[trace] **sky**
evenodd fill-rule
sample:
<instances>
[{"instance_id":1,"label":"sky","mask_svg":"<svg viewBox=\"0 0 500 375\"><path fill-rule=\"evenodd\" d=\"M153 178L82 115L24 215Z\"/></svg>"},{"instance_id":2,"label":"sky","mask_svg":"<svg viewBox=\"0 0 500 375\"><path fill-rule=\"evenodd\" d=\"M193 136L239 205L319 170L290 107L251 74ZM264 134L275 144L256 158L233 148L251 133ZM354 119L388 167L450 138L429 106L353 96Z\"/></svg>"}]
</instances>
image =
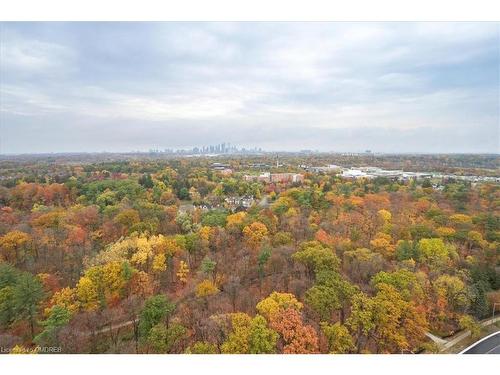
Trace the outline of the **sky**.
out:
<instances>
[{"instance_id":1,"label":"sky","mask_svg":"<svg viewBox=\"0 0 500 375\"><path fill-rule=\"evenodd\" d=\"M268 151L309 149L322 151L357 152L369 149L374 152L469 153L500 153L500 24L496 23L191 23L156 22L108 23L2 23L0 27L0 154L63 152L126 152L136 150L189 148L226 142L242 147L260 147Z\"/></svg>"}]
</instances>

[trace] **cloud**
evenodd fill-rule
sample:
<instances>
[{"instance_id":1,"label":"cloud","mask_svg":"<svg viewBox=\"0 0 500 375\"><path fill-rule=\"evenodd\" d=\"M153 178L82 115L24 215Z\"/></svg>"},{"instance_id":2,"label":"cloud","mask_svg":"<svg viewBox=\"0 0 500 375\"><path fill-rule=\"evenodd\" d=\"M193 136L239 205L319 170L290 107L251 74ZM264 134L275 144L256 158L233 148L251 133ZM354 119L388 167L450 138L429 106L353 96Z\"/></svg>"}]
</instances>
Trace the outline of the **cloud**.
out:
<instances>
[{"instance_id":1,"label":"cloud","mask_svg":"<svg viewBox=\"0 0 500 375\"><path fill-rule=\"evenodd\" d=\"M278 149L299 149L307 139L308 148L330 150L336 147L388 151L401 149L400 142L407 142L416 151L437 151L440 147L449 151L499 152L499 31L497 24L481 23L156 23L1 23L0 94L1 152L73 151L116 151L189 146L226 141L248 146L263 146ZM436 142L429 135L446 134L447 144Z\"/></svg>"},{"instance_id":2,"label":"cloud","mask_svg":"<svg viewBox=\"0 0 500 375\"><path fill-rule=\"evenodd\" d=\"M55 43L43 41L35 39L27 39L8 31L4 31L2 26L2 32L0 48L1 63L2 73L6 75L10 78L31 79L43 76L59 77L72 69L71 62L76 57L73 51L69 48Z\"/></svg>"}]
</instances>

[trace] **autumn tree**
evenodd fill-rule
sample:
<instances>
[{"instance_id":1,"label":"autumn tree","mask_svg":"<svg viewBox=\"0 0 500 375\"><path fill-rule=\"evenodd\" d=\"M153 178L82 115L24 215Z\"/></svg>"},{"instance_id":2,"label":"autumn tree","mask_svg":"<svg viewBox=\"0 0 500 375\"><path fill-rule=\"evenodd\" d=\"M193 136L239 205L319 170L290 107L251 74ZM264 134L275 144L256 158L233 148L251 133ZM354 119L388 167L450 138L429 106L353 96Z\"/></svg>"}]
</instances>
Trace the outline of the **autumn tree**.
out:
<instances>
[{"instance_id":1,"label":"autumn tree","mask_svg":"<svg viewBox=\"0 0 500 375\"><path fill-rule=\"evenodd\" d=\"M286 309L281 309L270 317L270 327L279 333L281 341L280 345L284 354L307 354L316 353L319 351L318 344L318 338L316 332L312 326L304 325L300 313L295 309L290 308Z\"/></svg>"},{"instance_id":2,"label":"autumn tree","mask_svg":"<svg viewBox=\"0 0 500 375\"><path fill-rule=\"evenodd\" d=\"M418 241L417 251L418 257L420 261L424 262L437 267L445 265L452 258L456 258L456 252L453 246L445 244L441 238L425 238Z\"/></svg>"},{"instance_id":3,"label":"autumn tree","mask_svg":"<svg viewBox=\"0 0 500 375\"><path fill-rule=\"evenodd\" d=\"M133 209L125 209L119 213L115 216L114 221L115 222L119 224L123 227L123 234L128 234L131 229L135 225L139 223L140 222L140 218L139 213L137 210Z\"/></svg>"},{"instance_id":4,"label":"autumn tree","mask_svg":"<svg viewBox=\"0 0 500 375\"><path fill-rule=\"evenodd\" d=\"M370 241L370 244L374 250L382 255L387 258L392 258L395 250L395 246L391 242L392 239L390 235L385 233L380 232L375 235L375 238Z\"/></svg>"},{"instance_id":5,"label":"autumn tree","mask_svg":"<svg viewBox=\"0 0 500 375\"><path fill-rule=\"evenodd\" d=\"M368 344L373 346L377 352L397 353L403 350L413 350L424 340L427 323L424 312L417 308L413 302L405 301L393 286L382 283L377 285L377 292L375 296L370 298L363 293L358 294L353 297L352 310L351 314L346 323L355 334L358 350L366 348Z\"/></svg>"},{"instance_id":6,"label":"autumn tree","mask_svg":"<svg viewBox=\"0 0 500 375\"><path fill-rule=\"evenodd\" d=\"M474 318L469 315L465 315L460 318L459 323L460 328L471 332L471 337L476 340L480 337L481 333L481 326Z\"/></svg>"},{"instance_id":7,"label":"autumn tree","mask_svg":"<svg viewBox=\"0 0 500 375\"><path fill-rule=\"evenodd\" d=\"M443 274L436 279L433 283L434 289L438 296L445 300L452 312L462 311L466 310L470 302L470 298L467 286L459 277Z\"/></svg>"},{"instance_id":8,"label":"autumn tree","mask_svg":"<svg viewBox=\"0 0 500 375\"><path fill-rule=\"evenodd\" d=\"M253 318L246 314L242 313L234 313L230 315L232 331L230 332L226 341L222 344L221 349L222 353L229 354L267 354L276 352L276 343L278 336L276 332L268 328L265 318L259 315Z\"/></svg>"},{"instance_id":9,"label":"autumn tree","mask_svg":"<svg viewBox=\"0 0 500 375\"><path fill-rule=\"evenodd\" d=\"M185 284L187 282L187 278L190 271L188 266L186 262L180 260L178 270L176 274L176 275L181 283Z\"/></svg>"},{"instance_id":10,"label":"autumn tree","mask_svg":"<svg viewBox=\"0 0 500 375\"><path fill-rule=\"evenodd\" d=\"M405 300L422 301L424 297L424 289L421 282L415 273L405 269L401 269L391 272L382 271L376 274L371 280L371 284L375 287L382 283L393 286Z\"/></svg>"},{"instance_id":11,"label":"autumn tree","mask_svg":"<svg viewBox=\"0 0 500 375\"><path fill-rule=\"evenodd\" d=\"M246 242L249 247L252 251L256 251L260 246L268 234L268 229L263 223L259 222L253 222L253 223L243 228L243 234Z\"/></svg>"},{"instance_id":12,"label":"autumn tree","mask_svg":"<svg viewBox=\"0 0 500 375\"><path fill-rule=\"evenodd\" d=\"M218 350L216 345L208 342L203 341L199 341L197 342L196 342L186 350L186 354L217 354Z\"/></svg>"},{"instance_id":13,"label":"autumn tree","mask_svg":"<svg viewBox=\"0 0 500 375\"><path fill-rule=\"evenodd\" d=\"M220 291L213 281L206 279L205 279L196 286L196 296L200 298L203 298L217 294Z\"/></svg>"},{"instance_id":14,"label":"autumn tree","mask_svg":"<svg viewBox=\"0 0 500 375\"><path fill-rule=\"evenodd\" d=\"M381 254L373 252L366 248L360 248L353 250L345 251L343 255L343 269L349 276L353 280L357 282L367 282L375 274L384 268L385 263Z\"/></svg>"},{"instance_id":15,"label":"autumn tree","mask_svg":"<svg viewBox=\"0 0 500 375\"><path fill-rule=\"evenodd\" d=\"M329 269L334 270L339 268L340 261L331 248L327 247L316 241L309 241L301 244L299 251L298 251L292 255L293 259L305 265L307 269L308 274L312 279L314 272L324 269Z\"/></svg>"},{"instance_id":16,"label":"autumn tree","mask_svg":"<svg viewBox=\"0 0 500 375\"><path fill-rule=\"evenodd\" d=\"M232 229L239 230L240 232L243 228L244 223L246 216L247 218L247 213L243 211L242 211L227 216L227 222L226 227Z\"/></svg>"},{"instance_id":17,"label":"autumn tree","mask_svg":"<svg viewBox=\"0 0 500 375\"><path fill-rule=\"evenodd\" d=\"M112 303L122 298L127 290L128 283L134 273L134 269L130 266L128 262L123 262L115 261L99 266L95 266L88 268L78 282L76 289L77 296L83 308L89 310L94 310L98 308L104 308L108 303Z\"/></svg>"},{"instance_id":18,"label":"autumn tree","mask_svg":"<svg viewBox=\"0 0 500 375\"><path fill-rule=\"evenodd\" d=\"M334 271L324 269L317 272L316 277L316 284L306 292L306 302L318 315L321 321L330 321L334 312L339 311L341 323L343 322L345 309L349 306L352 297L358 290L338 273Z\"/></svg>"},{"instance_id":19,"label":"autumn tree","mask_svg":"<svg viewBox=\"0 0 500 375\"><path fill-rule=\"evenodd\" d=\"M325 322L321 322L321 329L323 333L327 339L328 343L329 353L334 354L343 354L352 352L355 348L354 341L347 327L338 322L334 324L329 324Z\"/></svg>"},{"instance_id":20,"label":"autumn tree","mask_svg":"<svg viewBox=\"0 0 500 375\"><path fill-rule=\"evenodd\" d=\"M297 300L294 294L273 292L269 296L258 303L256 307L259 313L269 320L270 327L274 330L279 333L280 337L279 345L284 353L314 353L318 351L318 341L316 333L311 326L304 326L300 312L304 305Z\"/></svg>"},{"instance_id":21,"label":"autumn tree","mask_svg":"<svg viewBox=\"0 0 500 375\"><path fill-rule=\"evenodd\" d=\"M32 239L30 235L24 232L19 231L15 230L8 233L1 237L0 238L0 259L15 265L19 263L23 263L28 252L30 248Z\"/></svg>"},{"instance_id":22,"label":"autumn tree","mask_svg":"<svg viewBox=\"0 0 500 375\"><path fill-rule=\"evenodd\" d=\"M159 323L152 327L149 332L147 337L147 341L148 345L152 348L154 352L159 353L170 353L174 350L176 345L186 336L187 330L184 326L178 323L174 323L169 326L162 323Z\"/></svg>"},{"instance_id":23,"label":"autumn tree","mask_svg":"<svg viewBox=\"0 0 500 375\"><path fill-rule=\"evenodd\" d=\"M293 294L289 293L272 292L268 297L260 301L256 306L257 311L263 316L267 319L271 319L272 316L281 310L293 309L299 311L303 308L303 304L297 300Z\"/></svg>"}]
</instances>

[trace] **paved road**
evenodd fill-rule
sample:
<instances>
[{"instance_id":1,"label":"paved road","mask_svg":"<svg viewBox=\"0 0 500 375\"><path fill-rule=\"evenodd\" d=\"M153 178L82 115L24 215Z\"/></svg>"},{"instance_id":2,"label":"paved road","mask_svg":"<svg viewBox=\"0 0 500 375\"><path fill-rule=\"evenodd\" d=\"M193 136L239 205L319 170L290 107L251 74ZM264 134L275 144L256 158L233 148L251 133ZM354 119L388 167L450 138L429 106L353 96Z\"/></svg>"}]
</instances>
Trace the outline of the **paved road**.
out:
<instances>
[{"instance_id":1,"label":"paved road","mask_svg":"<svg viewBox=\"0 0 500 375\"><path fill-rule=\"evenodd\" d=\"M500 331L497 332L486 337L480 340L464 350L460 354L500 354Z\"/></svg>"},{"instance_id":2,"label":"paved road","mask_svg":"<svg viewBox=\"0 0 500 375\"><path fill-rule=\"evenodd\" d=\"M448 340L445 340L430 333L426 331L426 336L430 338L433 342L437 344L440 349L440 353L450 349L471 335L471 333L469 330L465 330L456 335ZM491 325L499 321L500 321L500 316L486 320L480 323L482 327L486 327Z\"/></svg>"}]
</instances>

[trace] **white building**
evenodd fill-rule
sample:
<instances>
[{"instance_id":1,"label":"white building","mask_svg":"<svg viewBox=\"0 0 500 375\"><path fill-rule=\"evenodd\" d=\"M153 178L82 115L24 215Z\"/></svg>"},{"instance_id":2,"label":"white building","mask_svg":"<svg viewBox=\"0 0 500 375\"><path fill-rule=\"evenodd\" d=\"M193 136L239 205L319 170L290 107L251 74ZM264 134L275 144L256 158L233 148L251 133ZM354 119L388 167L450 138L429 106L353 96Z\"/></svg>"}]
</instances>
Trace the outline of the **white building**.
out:
<instances>
[{"instance_id":1,"label":"white building","mask_svg":"<svg viewBox=\"0 0 500 375\"><path fill-rule=\"evenodd\" d=\"M347 169L349 170L344 170L341 175L342 177L347 178L356 178L367 177L368 175L364 172L358 169Z\"/></svg>"}]
</instances>

